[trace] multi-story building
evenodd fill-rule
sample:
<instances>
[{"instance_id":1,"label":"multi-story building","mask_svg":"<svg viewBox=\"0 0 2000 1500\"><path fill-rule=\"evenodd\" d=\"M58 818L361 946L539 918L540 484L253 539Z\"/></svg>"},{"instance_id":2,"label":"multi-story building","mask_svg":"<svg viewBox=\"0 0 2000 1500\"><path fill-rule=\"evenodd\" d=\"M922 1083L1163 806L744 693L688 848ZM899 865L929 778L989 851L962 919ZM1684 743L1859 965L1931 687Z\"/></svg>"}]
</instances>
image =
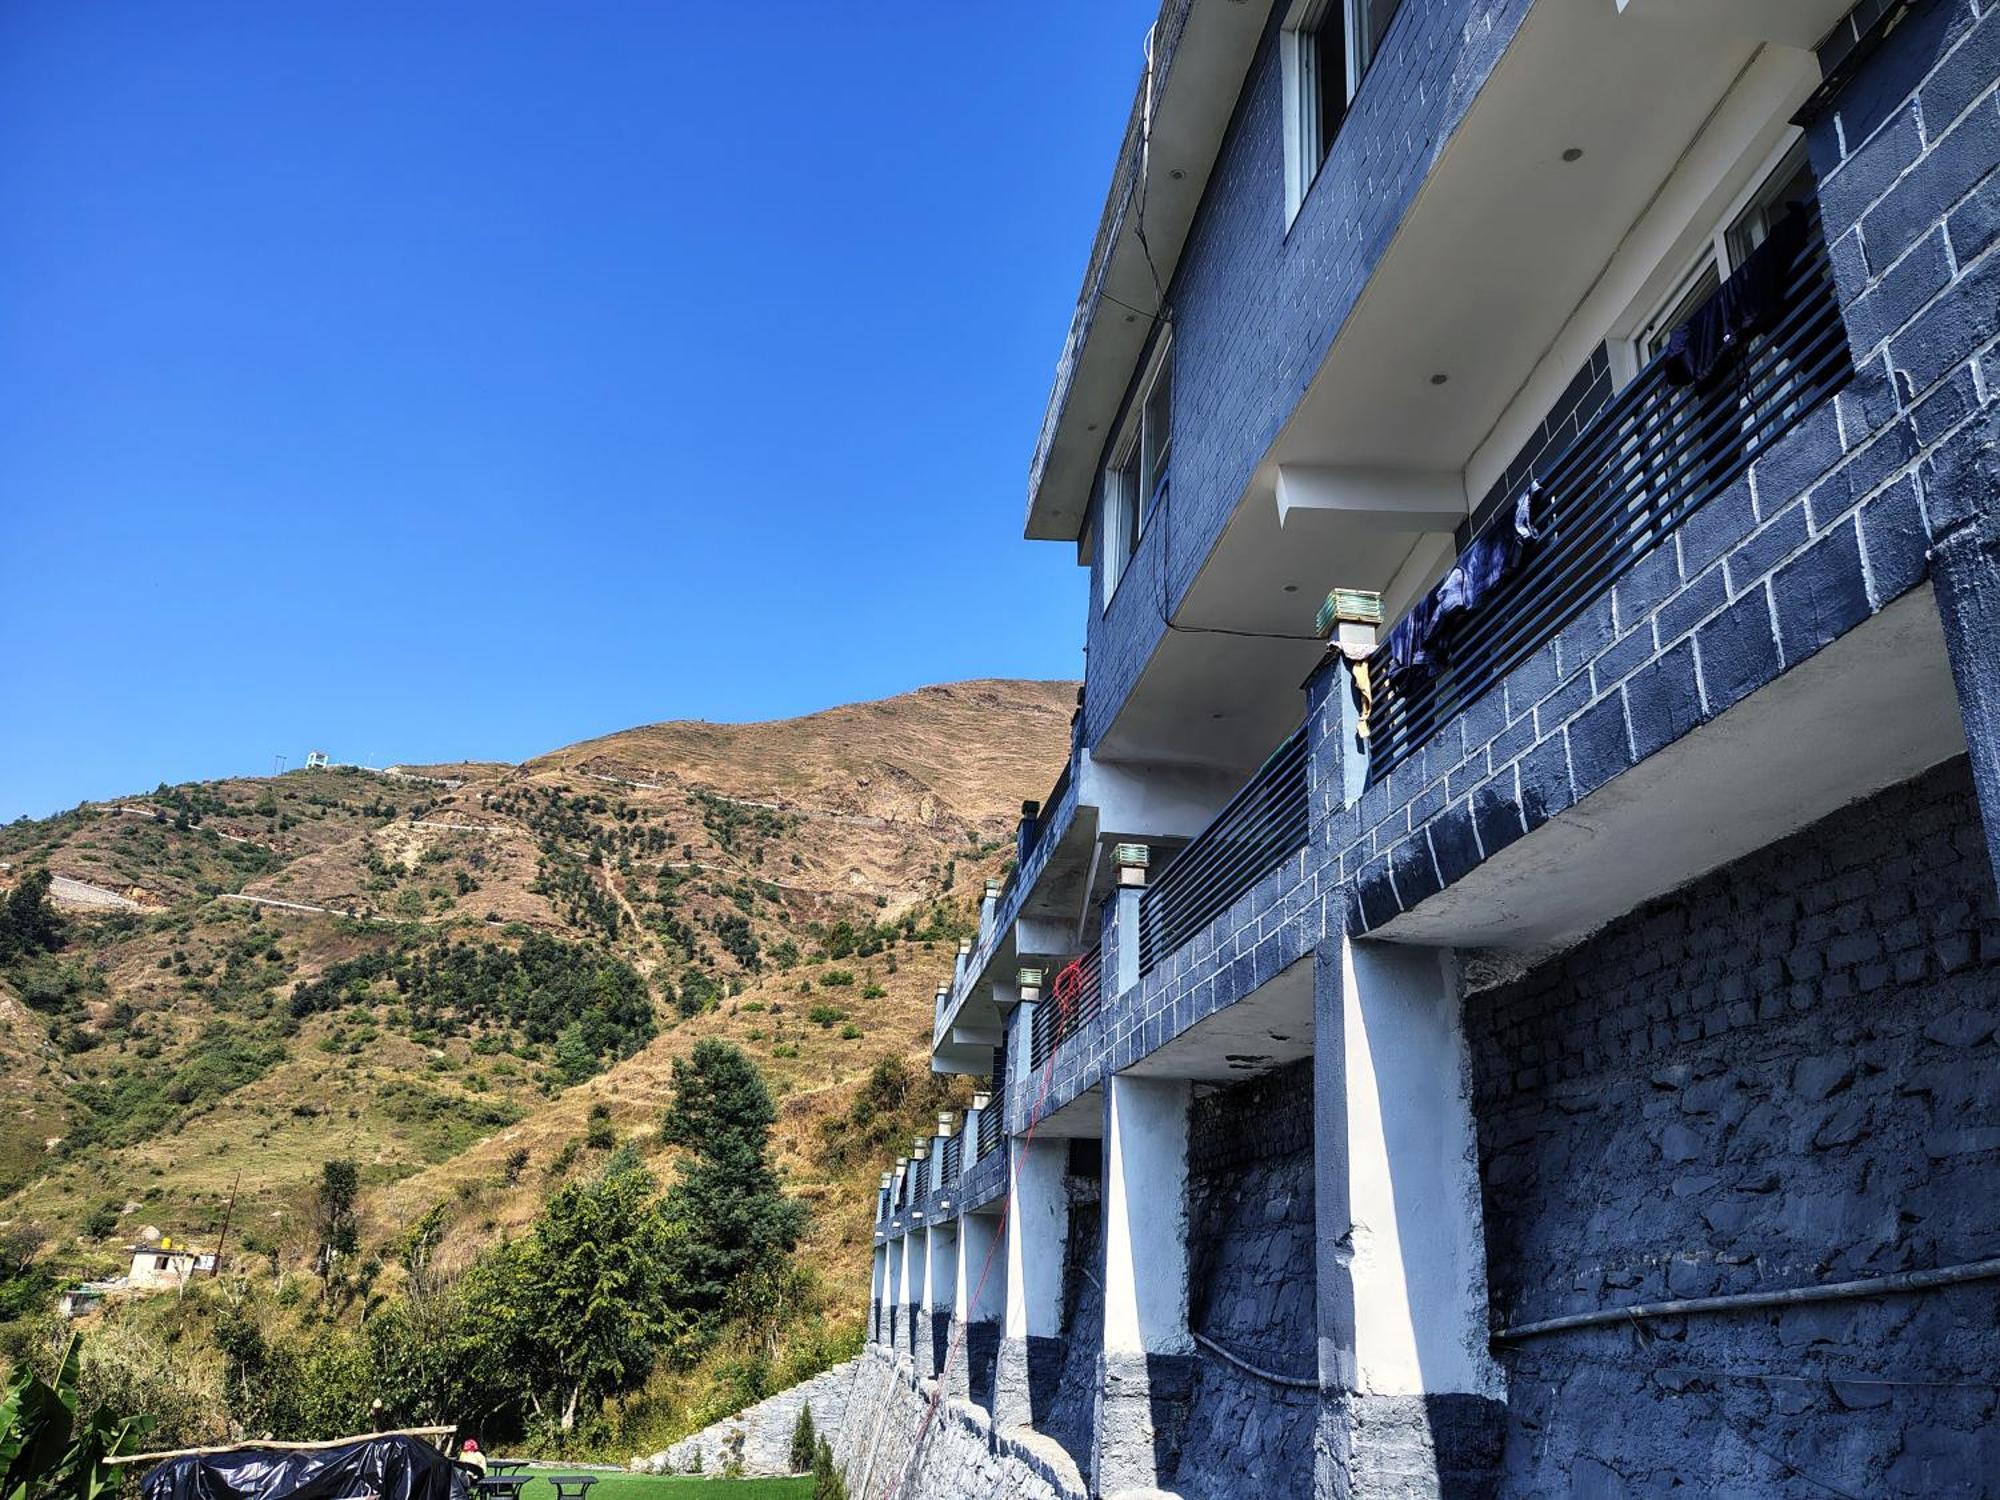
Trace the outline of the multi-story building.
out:
<instances>
[{"instance_id":1,"label":"multi-story building","mask_svg":"<svg viewBox=\"0 0 2000 1500\"><path fill-rule=\"evenodd\" d=\"M937 999L935 1063L991 1090L883 1177L869 1397L850 1406L842 1453L857 1495L1927 1495L2000 1494L2000 539L2000 8L1987 0L1178 0L1160 14L1030 472L1027 537L1072 546L1090 574L1086 674L1069 762L1022 823L1017 863Z\"/></svg>"}]
</instances>

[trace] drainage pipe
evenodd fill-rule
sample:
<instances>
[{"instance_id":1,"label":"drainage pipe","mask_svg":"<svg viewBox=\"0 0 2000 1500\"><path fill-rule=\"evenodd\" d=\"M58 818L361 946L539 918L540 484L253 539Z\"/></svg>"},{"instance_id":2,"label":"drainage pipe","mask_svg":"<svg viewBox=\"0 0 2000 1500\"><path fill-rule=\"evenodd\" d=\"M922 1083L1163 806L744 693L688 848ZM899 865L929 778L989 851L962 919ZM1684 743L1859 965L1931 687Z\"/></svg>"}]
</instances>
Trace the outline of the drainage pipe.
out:
<instances>
[{"instance_id":1,"label":"drainage pipe","mask_svg":"<svg viewBox=\"0 0 2000 1500\"><path fill-rule=\"evenodd\" d=\"M1199 1332L1193 1332L1192 1336L1195 1342L1227 1363L1252 1376L1285 1388L1316 1391L1318 1387L1317 1379L1304 1379L1288 1376L1264 1369L1242 1358Z\"/></svg>"},{"instance_id":2,"label":"drainage pipe","mask_svg":"<svg viewBox=\"0 0 2000 1500\"><path fill-rule=\"evenodd\" d=\"M2000 1257L1982 1261L1834 1283L1641 1304L1597 1310L1511 1326L1491 1333L1492 1342L1511 1342L1584 1327L1699 1313L1738 1311L1915 1292L2000 1278Z\"/></svg>"}]
</instances>

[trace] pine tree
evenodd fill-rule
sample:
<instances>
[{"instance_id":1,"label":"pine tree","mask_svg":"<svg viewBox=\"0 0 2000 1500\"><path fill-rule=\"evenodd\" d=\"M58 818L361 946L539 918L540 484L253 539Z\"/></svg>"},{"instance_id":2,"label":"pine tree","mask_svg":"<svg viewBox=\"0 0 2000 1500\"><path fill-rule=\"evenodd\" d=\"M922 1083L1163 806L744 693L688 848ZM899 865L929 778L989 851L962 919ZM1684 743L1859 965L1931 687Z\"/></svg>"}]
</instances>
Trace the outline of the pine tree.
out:
<instances>
[{"instance_id":1,"label":"pine tree","mask_svg":"<svg viewBox=\"0 0 2000 1500\"><path fill-rule=\"evenodd\" d=\"M674 1230L673 1253L678 1288L689 1307L711 1316L721 1309L733 1285L747 1272L792 1250L803 1228L803 1209L783 1196L769 1158L769 1132L777 1113L756 1067L740 1049L722 1042L705 1038L689 1058L674 1061L674 1099L662 1121L662 1140L693 1152L665 1199L665 1213Z\"/></svg>"},{"instance_id":2,"label":"pine tree","mask_svg":"<svg viewBox=\"0 0 2000 1500\"><path fill-rule=\"evenodd\" d=\"M815 1457L816 1437L810 1404L802 1404L791 1438L790 1455L790 1469L796 1473L803 1473L812 1469Z\"/></svg>"}]
</instances>

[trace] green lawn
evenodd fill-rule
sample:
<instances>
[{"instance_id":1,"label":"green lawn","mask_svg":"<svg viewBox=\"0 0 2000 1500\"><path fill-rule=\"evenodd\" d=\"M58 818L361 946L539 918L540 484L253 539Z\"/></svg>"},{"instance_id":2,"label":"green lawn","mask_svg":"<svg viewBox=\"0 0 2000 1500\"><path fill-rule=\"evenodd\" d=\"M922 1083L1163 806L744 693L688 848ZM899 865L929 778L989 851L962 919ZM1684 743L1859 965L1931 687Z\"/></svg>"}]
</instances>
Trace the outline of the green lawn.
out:
<instances>
[{"instance_id":1,"label":"green lawn","mask_svg":"<svg viewBox=\"0 0 2000 1500\"><path fill-rule=\"evenodd\" d=\"M754 1479L729 1480L691 1476L657 1476L624 1473L598 1474L599 1482L589 1490L589 1500L807 1500L813 1487L810 1478ZM522 1500L547 1500L554 1492L545 1485L531 1485L523 1492ZM560 1467L537 1468L533 1473L561 1472Z\"/></svg>"}]
</instances>

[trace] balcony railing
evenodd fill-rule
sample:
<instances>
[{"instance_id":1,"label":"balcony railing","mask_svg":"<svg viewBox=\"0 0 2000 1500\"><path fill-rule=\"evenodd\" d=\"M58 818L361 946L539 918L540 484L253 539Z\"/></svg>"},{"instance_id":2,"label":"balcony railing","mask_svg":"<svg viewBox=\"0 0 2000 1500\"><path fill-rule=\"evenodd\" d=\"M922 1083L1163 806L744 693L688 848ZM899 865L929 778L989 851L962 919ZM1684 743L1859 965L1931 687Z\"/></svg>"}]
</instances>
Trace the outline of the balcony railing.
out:
<instances>
[{"instance_id":1,"label":"balcony railing","mask_svg":"<svg viewBox=\"0 0 2000 1500\"><path fill-rule=\"evenodd\" d=\"M944 1187L950 1189L955 1187L961 1174L963 1141L957 1134L947 1138L943 1147L943 1155L941 1180Z\"/></svg>"},{"instance_id":2,"label":"balcony railing","mask_svg":"<svg viewBox=\"0 0 2000 1500\"><path fill-rule=\"evenodd\" d=\"M1387 643L1370 660L1375 696L1370 724L1369 782L1377 782L1419 750L1444 724L1498 684L1698 507L1734 483L1757 456L1845 383L1853 372L1817 219L1783 277L1782 309L1770 330L1753 336L1728 370L1710 384L1669 384L1664 356L1654 359L1560 454L1540 465L1539 534L1512 575L1442 639L1443 665L1430 678L1401 682L1391 670ZM1484 524L1510 526L1512 506L1503 506Z\"/></svg>"},{"instance_id":3,"label":"balcony railing","mask_svg":"<svg viewBox=\"0 0 2000 1500\"><path fill-rule=\"evenodd\" d=\"M998 1148L1002 1138L1005 1108L1003 1098L997 1092L981 1113L976 1143L977 1149L975 1160L982 1159Z\"/></svg>"},{"instance_id":4,"label":"balcony railing","mask_svg":"<svg viewBox=\"0 0 2000 1500\"><path fill-rule=\"evenodd\" d=\"M1303 726L1274 751L1261 768L1204 831L1177 854L1144 895L1140 909L1139 955L1141 973L1147 972L1196 933L1278 863L1305 843L1308 829L1307 748Z\"/></svg>"},{"instance_id":5,"label":"balcony railing","mask_svg":"<svg viewBox=\"0 0 2000 1500\"><path fill-rule=\"evenodd\" d=\"M1059 1045L1101 1012L1101 948L1096 948L1059 968L1049 980L1045 994L1035 1008L1032 1024L1032 1067L1041 1068Z\"/></svg>"}]
</instances>

